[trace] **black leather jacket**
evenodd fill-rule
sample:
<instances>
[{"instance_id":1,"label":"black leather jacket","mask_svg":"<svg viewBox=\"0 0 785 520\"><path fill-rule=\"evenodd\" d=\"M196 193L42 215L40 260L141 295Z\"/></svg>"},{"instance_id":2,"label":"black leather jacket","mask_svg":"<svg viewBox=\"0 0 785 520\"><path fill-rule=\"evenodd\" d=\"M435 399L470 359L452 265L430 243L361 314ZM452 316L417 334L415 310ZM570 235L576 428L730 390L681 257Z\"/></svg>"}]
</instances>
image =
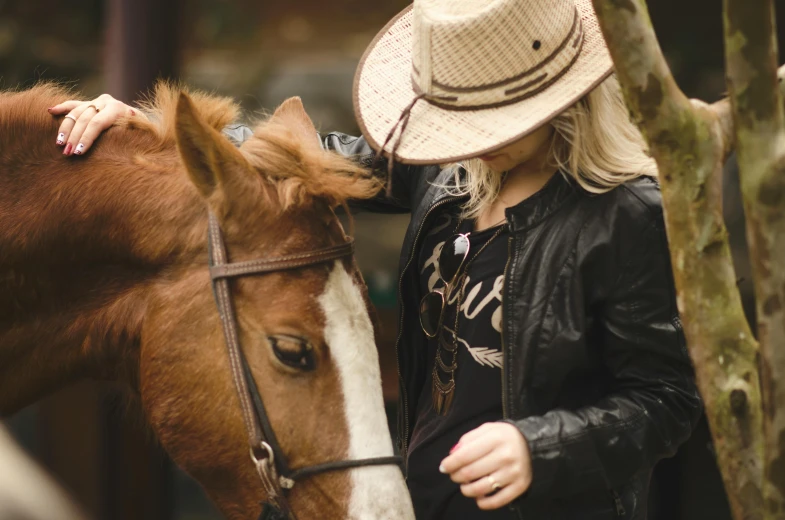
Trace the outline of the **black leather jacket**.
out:
<instances>
[{"instance_id":1,"label":"black leather jacket","mask_svg":"<svg viewBox=\"0 0 785 520\"><path fill-rule=\"evenodd\" d=\"M538 193L506 211L510 233L502 303L503 390L501 395L505 420L519 428L529 444L533 471L532 486L512 507L525 520L563 520L645 519L649 481L653 466L661 458L671 456L689 436L701 414L702 408L677 309L658 184L647 177L628 182L603 195L590 195L562 174L556 174ZM398 166L393 173L393 197L379 198L362 205L369 210L385 212L411 212L412 217L401 252L399 297L402 304L397 350L400 377L399 446L404 454L411 434L411 418L426 375L426 339L419 326L417 268L410 268L419 251L421 231L440 207L461 202L437 186L455 182L451 173L436 166ZM322 137L324 147L370 164L374 153L364 139L333 133Z\"/></svg>"}]
</instances>

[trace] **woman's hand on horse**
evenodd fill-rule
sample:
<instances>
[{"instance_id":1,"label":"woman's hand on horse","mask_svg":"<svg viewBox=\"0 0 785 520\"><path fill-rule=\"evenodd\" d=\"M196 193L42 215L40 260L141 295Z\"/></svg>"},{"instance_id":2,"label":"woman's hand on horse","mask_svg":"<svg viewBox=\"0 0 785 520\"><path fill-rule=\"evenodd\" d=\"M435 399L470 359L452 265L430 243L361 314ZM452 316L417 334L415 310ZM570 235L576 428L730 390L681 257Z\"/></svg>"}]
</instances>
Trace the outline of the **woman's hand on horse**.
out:
<instances>
[{"instance_id":1,"label":"woman's hand on horse","mask_svg":"<svg viewBox=\"0 0 785 520\"><path fill-rule=\"evenodd\" d=\"M146 117L142 113L106 94L104 94L90 101L80 101L70 100L47 109L52 115L65 115L57 135L56 144L65 147L63 155L81 155L87 152L101 133L116 123L121 117L128 116Z\"/></svg>"},{"instance_id":2,"label":"woman's hand on horse","mask_svg":"<svg viewBox=\"0 0 785 520\"><path fill-rule=\"evenodd\" d=\"M510 424L491 421L463 435L458 443L452 449L449 456L442 461L439 470L443 473L449 474L452 480L461 485L461 493L470 498L475 498L479 508L485 510L497 509L508 504L525 492L531 484L532 474L530 455L527 442L519 430Z\"/></svg>"}]
</instances>

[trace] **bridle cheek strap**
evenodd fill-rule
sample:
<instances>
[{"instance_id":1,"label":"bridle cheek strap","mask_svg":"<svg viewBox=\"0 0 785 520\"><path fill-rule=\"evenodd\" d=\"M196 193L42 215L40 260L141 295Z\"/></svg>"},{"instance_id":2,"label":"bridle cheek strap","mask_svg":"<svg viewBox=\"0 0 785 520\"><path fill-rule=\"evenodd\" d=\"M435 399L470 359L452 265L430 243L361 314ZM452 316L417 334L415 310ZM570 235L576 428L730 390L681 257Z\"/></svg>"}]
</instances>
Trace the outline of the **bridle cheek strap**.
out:
<instances>
[{"instance_id":1,"label":"bridle cheek strap","mask_svg":"<svg viewBox=\"0 0 785 520\"><path fill-rule=\"evenodd\" d=\"M313 266L348 257L354 254L354 244L352 240L335 246L306 253L235 263L229 263L225 244L217 218L210 212L209 217L208 244L210 272L215 299L221 320L235 389L238 396L249 440L251 458L263 484L267 497L261 517L271 520L295 518L285 497L284 491L292 488L297 481L322 473L366 466L383 465L402 465L402 458L395 456L353 460L333 461L291 470L276 437L249 365L240 345L238 327L228 279L303 268Z\"/></svg>"}]
</instances>

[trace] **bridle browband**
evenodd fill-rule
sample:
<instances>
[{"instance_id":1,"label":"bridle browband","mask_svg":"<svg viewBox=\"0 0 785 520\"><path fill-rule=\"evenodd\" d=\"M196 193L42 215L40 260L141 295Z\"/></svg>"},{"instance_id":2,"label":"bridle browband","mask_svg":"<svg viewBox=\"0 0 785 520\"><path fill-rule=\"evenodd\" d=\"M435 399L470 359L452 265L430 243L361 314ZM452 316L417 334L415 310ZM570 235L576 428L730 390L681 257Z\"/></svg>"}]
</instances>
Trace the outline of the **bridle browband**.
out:
<instances>
[{"instance_id":1,"label":"bridle browband","mask_svg":"<svg viewBox=\"0 0 785 520\"><path fill-rule=\"evenodd\" d=\"M222 324L234 383L240 402L244 421L249 438L251 459L261 479L267 495L261 518L280 519L295 518L285 497L285 490L292 489L296 482L313 475L358 467L390 464L401 465L402 457L394 456L352 460L333 461L295 469L290 468L278 442L248 363L240 345L238 327L228 280L234 278L310 267L351 256L354 252L354 243L351 239L342 244L310 252L229 264L225 244L217 217L210 211L208 232L209 268L215 298Z\"/></svg>"}]
</instances>

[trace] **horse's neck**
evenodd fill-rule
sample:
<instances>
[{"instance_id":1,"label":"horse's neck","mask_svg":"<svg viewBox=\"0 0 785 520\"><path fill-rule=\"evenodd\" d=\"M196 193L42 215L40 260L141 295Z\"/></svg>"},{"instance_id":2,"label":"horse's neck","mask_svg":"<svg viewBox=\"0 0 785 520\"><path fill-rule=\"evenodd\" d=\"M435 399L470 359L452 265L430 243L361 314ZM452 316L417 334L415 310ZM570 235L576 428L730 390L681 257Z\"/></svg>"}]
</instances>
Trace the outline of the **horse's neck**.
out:
<instances>
[{"instance_id":1,"label":"horse's neck","mask_svg":"<svg viewBox=\"0 0 785 520\"><path fill-rule=\"evenodd\" d=\"M140 334L152 289L163 275L172 276L180 264L192 263L204 248L206 223L204 206L182 174L177 175L174 155L165 155L160 161L171 162L170 174L139 166L127 158L99 154L87 161L58 162L59 170L50 166L23 168L26 186L3 191L3 182L15 182L10 176L0 175L0 415L9 414L55 388L84 377L126 380L133 385L137 377ZM20 170L0 163L0 173Z\"/></svg>"}]
</instances>

